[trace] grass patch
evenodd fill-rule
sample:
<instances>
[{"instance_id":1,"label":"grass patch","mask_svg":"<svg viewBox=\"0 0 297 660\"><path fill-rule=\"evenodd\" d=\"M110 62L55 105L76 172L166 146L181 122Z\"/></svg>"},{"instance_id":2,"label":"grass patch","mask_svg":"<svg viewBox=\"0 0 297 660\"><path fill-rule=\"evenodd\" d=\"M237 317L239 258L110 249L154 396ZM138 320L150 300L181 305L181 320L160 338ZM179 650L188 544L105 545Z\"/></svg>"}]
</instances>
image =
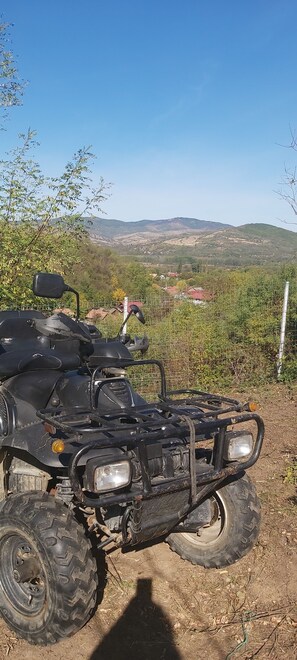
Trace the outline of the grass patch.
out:
<instances>
[{"instance_id":1,"label":"grass patch","mask_svg":"<svg viewBox=\"0 0 297 660\"><path fill-rule=\"evenodd\" d=\"M291 485L297 486L297 456L292 463L287 467L286 472L284 476L284 482Z\"/></svg>"}]
</instances>

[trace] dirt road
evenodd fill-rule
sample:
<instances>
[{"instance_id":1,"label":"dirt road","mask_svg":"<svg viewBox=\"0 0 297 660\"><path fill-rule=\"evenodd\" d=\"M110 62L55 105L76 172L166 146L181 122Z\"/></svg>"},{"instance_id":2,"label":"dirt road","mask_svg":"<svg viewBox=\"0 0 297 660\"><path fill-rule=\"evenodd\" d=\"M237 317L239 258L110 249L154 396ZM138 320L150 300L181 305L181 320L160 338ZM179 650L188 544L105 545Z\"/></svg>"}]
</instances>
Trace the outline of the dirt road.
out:
<instances>
[{"instance_id":1,"label":"dirt road","mask_svg":"<svg viewBox=\"0 0 297 660\"><path fill-rule=\"evenodd\" d=\"M297 494L293 481L294 473L289 467L297 463L297 393L281 385L256 395L266 424L266 440L261 459L250 473L257 486L262 504L262 527L259 542L251 553L237 564L223 570L206 570L183 561L164 544L156 544L144 549L123 554L117 551L107 558L106 584L102 600L94 617L76 636L57 645L45 648L33 647L18 639L0 620L0 657L12 660L63 660L67 659L84 660L200 660L221 660L237 658L277 659L295 660L297 653Z\"/></svg>"}]
</instances>

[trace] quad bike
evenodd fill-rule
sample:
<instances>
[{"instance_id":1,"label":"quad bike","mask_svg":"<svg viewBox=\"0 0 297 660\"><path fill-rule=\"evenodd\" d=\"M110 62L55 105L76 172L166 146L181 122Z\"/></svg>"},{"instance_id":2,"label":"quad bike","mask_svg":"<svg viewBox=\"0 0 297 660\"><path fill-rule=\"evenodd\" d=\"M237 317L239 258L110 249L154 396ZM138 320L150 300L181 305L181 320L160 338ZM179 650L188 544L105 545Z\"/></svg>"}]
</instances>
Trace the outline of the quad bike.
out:
<instances>
[{"instance_id":1,"label":"quad bike","mask_svg":"<svg viewBox=\"0 0 297 660\"><path fill-rule=\"evenodd\" d=\"M103 339L97 329L79 321L79 295L57 274L37 273L33 282L33 291L37 296L60 298L65 291L73 291L77 298L76 320L58 312L48 317L37 311L1 311L0 317L0 612L7 623L18 635L35 644L51 644L78 631L95 611L98 587L98 557L105 546L128 548L156 539L165 540L183 559L205 567L222 567L237 561L251 549L259 535L260 507L254 487L245 472L259 458L264 432L263 420L249 406L230 398L194 390L167 391L164 369L159 360L133 359L133 348L143 353L147 348L147 339L132 341L121 332L115 339ZM155 403L147 403L133 388L127 377L130 367L143 369L149 364L159 369L160 393ZM144 323L142 311L135 306L131 311Z\"/></svg>"}]
</instances>

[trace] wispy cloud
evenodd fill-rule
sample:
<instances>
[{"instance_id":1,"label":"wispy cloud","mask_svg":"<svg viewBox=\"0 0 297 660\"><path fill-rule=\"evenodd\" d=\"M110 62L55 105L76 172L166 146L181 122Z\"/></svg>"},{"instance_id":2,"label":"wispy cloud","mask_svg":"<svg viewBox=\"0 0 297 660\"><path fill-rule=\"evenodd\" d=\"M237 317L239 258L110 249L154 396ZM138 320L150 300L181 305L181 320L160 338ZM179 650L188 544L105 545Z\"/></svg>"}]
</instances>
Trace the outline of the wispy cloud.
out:
<instances>
[{"instance_id":1,"label":"wispy cloud","mask_svg":"<svg viewBox=\"0 0 297 660\"><path fill-rule=\"evenodd\" d=\"M185 117L188 111L198 106L204 99L206 97L207 89L210 85L218 68L218 63L213 61L205 64L203 72L201 74L201 79L199 83L189 85L176 99L167 109L152 118L150 125L151 128L155 128L173 119L181 117Z\"/></svg>"}]
</instances>

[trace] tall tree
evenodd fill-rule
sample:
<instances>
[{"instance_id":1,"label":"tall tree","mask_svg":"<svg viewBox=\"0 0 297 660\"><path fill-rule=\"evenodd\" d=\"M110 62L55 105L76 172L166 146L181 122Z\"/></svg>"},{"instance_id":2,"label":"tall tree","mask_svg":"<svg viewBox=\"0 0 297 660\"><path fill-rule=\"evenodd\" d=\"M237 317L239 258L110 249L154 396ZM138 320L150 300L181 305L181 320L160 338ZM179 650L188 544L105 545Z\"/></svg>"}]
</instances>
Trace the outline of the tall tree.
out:
<instances>
[{"instance_id":1,"label":"tall tree","mask_svg":"<svg viewBox=\"0 0 297 660\"><path fill-rule=\"evenodd\" d=\"M278 193L279 197L287 203L291 209L296 220L285 220L286 224L297 224L297 168L295 164L291 166L285 166L284 172L281 183L281 187ZM291 131L291 140L289 145L287 145L287 148L297 154L297 135L295 131Z\"/></svg>"},{"instance_id":2,"label":"tall tree","mask_svg":"<svg viewBox=\"0 0 297 660\"><path fill-rule=\"evenodd\" d=\"M53 269L63 273L78 257L80 242L86 231L84 217L89 217L95 212L101 211L101 205L106 197L107 186L101 177L97 185L93 185L91 177L91 164L93 156L88 148L80 149L66 166L60 177L48 177L43 174L33 152L38 145L34 132L30 131L20 137L20 144L4 159L0 161L0 230L1 252L0 283L1 305L9 304L13 300L15 304L24 304L29 301L28 287L33 272L41 268L46 270Z\"/></svg>"},{"instance_id":3,"label":"tall tree","mask_svg":"<svg viewBox=\"0 0 297 660\"><path fill-rule=\"evenodd\" d=\"M59 177L48 177L42 171L35 157L35 151L38 145L34 131L28 130L26 134L20 135L17 147L0 160L0 306L30 304L31 295L29 285L33 271L54 269L62 273L79 260L79 248L86 231L83 218L101 210L101 204L106 197L107 186L101 177L96 185L91 182L91 165L93 156L89 148L78 149ZM10 35L11 24L0 21L0 129L11 107L21 105L25 83L20 79L11 46Z\"/></svg>"},{"instance_id":4,"label":"tall tree","mask_svg":"<svg viewBox=\"0 0 297 660\"><path fill-rule=\"evenodd\" d=\"M4 22L0 22L0 107L3 109L2 114L2 119L6 117L8 108L19 105L21 104L25 83L19 77L18 71L13 53L11 49L11 44L9 30L11 24Z\"/></svg>"}]
</instances>

